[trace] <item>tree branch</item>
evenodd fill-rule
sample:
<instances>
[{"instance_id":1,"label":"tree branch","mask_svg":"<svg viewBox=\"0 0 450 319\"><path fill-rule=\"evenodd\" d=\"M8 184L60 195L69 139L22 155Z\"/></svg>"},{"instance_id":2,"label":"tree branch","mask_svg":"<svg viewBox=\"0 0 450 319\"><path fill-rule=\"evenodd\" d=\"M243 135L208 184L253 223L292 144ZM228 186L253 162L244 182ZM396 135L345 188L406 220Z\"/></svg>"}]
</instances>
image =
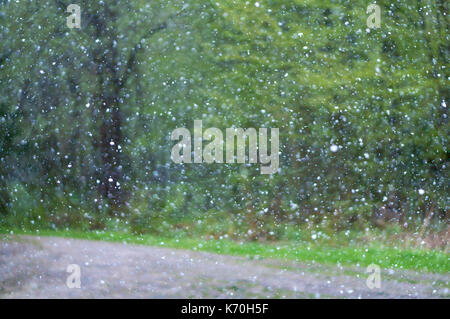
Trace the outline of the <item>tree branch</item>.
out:
<instances>
[{"instance_id":1,"label":"tree branch","mask_svg":"<svg viewBox=\"0 0 450 319\"><path fill-rule=\"evenodd\" d=\"M133 48L129 57L127 63L124 73L120 78L119 84L121 89L123 88L129 77L133 68L136 66L137 52L143 50L143 46L140 44L143 40L147 39L156 33L165 29L168 27L168 21L176 17L181 16L181 14L185 12L187 7L183 7L180 11L176 13L169 16L166 21L159 24L147 32Z\"/></svg>"},{"instance_id":2,"label":"tree branch","mask_svg":"<svg viewBox=\"0 0 450 319\"><path fill-rule=\"evenodd\" d=\"M120 88L124 88L123 87L127 81L132 70L135 66L136 65L137 53L143 49L143 47L141 44L142 41L150 37L154 34L158 32L167 28L167 22L163 22L152 29L146 34L142 37L140 41L134 46L128 59L125 70L124 69L124 74L121 76L119 86L120 84Z\"/></svg>"}]
</instances>

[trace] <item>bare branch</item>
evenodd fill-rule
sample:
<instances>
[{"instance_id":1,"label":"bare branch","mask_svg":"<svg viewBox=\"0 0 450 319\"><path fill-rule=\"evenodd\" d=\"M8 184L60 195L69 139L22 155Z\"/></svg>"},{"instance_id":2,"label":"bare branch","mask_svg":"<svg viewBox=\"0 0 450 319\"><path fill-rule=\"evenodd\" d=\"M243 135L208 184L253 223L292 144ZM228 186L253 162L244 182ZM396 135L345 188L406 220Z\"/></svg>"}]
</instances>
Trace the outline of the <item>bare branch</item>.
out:
<instances>
[{"instance_id":1,"label":"bare branch","mask_svg":"<svg viewBox=\"0 0 450 319\"><path fill-rule=\"evenodd\" d=\"M159 24L147 32L133 48L127 62L126 68L123 74L120 78L120 89L122 89L136 65L137 55L138 51L142 51L144 47L141 45L143 40L150 38L153 35L167 28L168 26L168 21L176 17L181 16L185 11L186 13L185 7L178 12L169 16L166 21Z\"/></svg>"},{"instance_id":2,"label":"bare branch","mask_svg":"<svg viewBox=\"0 0 450 319\"><path fill-rule=\"evenodd\" d=\"M152 29L145 35L144 35L138 43L134 46L128 59L124 73L120 79L120 88L124 88L123 87L127 81L131 72L134 68L136 64L137 52L143 50L144 47L141 45L142 41L150 37L154 34L158 32L167 28L167 22L163 22Z\"/></svg>"}]
</instances>

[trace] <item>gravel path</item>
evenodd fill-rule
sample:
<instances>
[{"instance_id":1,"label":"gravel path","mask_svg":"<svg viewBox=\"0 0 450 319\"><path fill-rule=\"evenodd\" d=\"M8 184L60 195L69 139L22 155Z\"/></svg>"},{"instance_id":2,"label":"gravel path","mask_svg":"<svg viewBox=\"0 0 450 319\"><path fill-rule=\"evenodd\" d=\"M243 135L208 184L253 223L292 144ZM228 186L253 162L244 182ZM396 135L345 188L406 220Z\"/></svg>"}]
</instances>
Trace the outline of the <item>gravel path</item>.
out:
<instances>
[{"instance_id":1,"label":"gravel path","mask_svg":"<svg viewBox=\"0 0 450 319\"><path fill-rule=\"evenodd\" d=\"M0 298L328 298L332 297L343 298L449 298L449 275L382 270L381 279L381 288L369 289L366 284L367 275L362 268L347 268L270 260L252 260L242 257L236 257L174 249L85 240L45 237L34 237L23 236L0 240ZM78 264L81 270L81 288L67 288L66 281L70 274L66 271L68 264Z\"/></svg>"}]
</instances>

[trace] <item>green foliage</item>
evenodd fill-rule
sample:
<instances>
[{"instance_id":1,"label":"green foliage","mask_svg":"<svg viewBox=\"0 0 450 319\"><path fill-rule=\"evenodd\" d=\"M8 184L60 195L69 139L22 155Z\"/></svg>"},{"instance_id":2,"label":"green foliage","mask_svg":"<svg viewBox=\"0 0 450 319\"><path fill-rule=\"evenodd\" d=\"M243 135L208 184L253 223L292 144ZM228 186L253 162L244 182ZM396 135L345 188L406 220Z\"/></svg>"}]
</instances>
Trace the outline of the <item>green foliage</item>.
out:
<instances>
[{"instance_id":1,"label":"green foliage","mask_svg":"<svg viewBox=\"0 0 450 319\"><path fill-rule=\"evenodd\" d=\"M448 111L448 30L447 3L440 1L381 1L382 24L380 29L366 29L366 1L298 1L266 0L258 3L226 0L219 3L210 1L162 1L79 2L82 9L82 28L69 30L66 25L66 8L70 1L8 2L1 3L0 28L0 205L2 224L22 227L102 229L114 226L117 218L127 222L127 229L134 232L163 234L178 229L243 239L280 239L287 234L285 225L324 224L332 230L363 229L370 225L382 227L394 221L405 228L418 228L429 213L446 228L448 221ZM177 126L192 129L194 119L202 119L205 127L276 127L280 129L280 172L271 176L260 175L259 165L225 164L202 164L180 165L172 163L170 134ZM101 144L115 138L114 148ZM340 146L336 153L330 151L331 144ZM116 179L113 186L108 181L112 174ZM163 25L153 34L148 32Z\"/></svg>"}]
</instances>

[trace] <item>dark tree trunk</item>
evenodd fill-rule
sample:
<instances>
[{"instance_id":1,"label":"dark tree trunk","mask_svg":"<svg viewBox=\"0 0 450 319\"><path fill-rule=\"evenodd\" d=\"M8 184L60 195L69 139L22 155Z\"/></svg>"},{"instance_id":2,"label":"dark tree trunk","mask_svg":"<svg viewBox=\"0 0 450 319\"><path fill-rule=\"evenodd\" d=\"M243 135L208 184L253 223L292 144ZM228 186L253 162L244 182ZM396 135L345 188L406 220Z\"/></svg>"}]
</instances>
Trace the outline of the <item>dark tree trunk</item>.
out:
<instances>
[{"instance_id":1,"label":"dark tree trunk","mask_svg":"<svg viewBox=\"0 0 450 319\"><path fill-rule=\"evenodd\" d=\"M94 61L95 75L97 79L97 92L94 99L98 113L96 117L99 133L99 141L94 141L94 147L99 150L100 163L100 167L97 175L100 182L98 186L98 190L102 201L109 206L108 212L112 215L117 215L119 210L123 207L124 197L121 191L121 187L123 178L123 169L120 148L123 142L122 127L122 116L120 108L120 96L122 87L120 80L118 61L118 54L116 46L114 45L117 41L117 36L113 33L114 27L105 27L107 23L105 19L109 21L115 21L117 15L105 5L105 10L103 14L99 14L94 17L96 28L96 35L97 39L101 39L105 45L99 46L94 54Z\"/></svg>"}]
</instances>

